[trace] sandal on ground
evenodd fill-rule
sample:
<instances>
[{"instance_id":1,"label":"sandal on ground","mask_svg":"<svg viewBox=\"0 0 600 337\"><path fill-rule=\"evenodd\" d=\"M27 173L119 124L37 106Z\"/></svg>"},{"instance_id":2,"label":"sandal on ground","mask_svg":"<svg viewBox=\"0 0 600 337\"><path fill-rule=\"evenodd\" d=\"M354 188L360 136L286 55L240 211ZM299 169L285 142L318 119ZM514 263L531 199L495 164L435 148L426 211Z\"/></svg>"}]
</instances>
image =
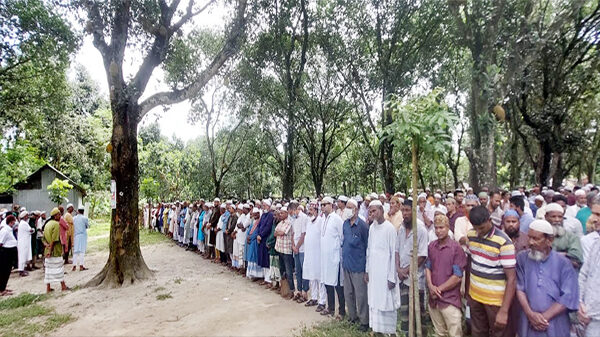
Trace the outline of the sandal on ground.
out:
<instances>
[{"instance_id":1,"label":"sandal on ground","mask_svg":"<svg viewBox=\"0 0 600 337\"><path fill-rule=\"evenodd\" d=\"M89 270L89 268L84 267L80 267L80 269L78 270L82 271Z\"/></svg>"},{"instance_id":2,"label":"sandal on ground","mask_svg":"<svg viewBox=\"0 0 600 337\"><path fill-rule=\"evenodd\" d=\"M333 318L334 313L328 310L329 309L325 309L320 312L320 315L327 316L332 316Z\"/></svg>"},{"instance_id":3,"label":"sandal on ground","mask_svg":"<svg viewBox=\"0 0 600 337\"><path fill-rule=\"evenodd\" d=\"M306 307L309 307L317 305L317 301L316 300L312 300L312 299L307 302L305 304Z\"/></svg>"},{"instance_id":4,"label":"sandal on ground","mask_svg":"<svg viewBox=\"0 0 600 337\"><path fill-rule=\"evenodd\" d=\"M308 299L302 296L300 297L295 301L300 304L306 302Z\"/></svg>"}]
</instances>

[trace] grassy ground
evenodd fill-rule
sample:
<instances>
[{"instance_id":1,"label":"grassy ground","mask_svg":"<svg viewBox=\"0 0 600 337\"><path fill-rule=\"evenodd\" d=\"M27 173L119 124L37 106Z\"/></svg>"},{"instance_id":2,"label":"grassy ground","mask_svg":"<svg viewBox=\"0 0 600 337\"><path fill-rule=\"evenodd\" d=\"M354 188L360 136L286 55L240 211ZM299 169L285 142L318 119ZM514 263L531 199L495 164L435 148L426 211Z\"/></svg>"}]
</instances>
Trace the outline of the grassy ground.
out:
<instances>
[{"instance_id":1,"label":"grassy ground","mask_svg":"<svg viewBox=\"0 0 600 337\"><path fill-rule=\"evenodd\" d=\"M53 308L41 303L49 297L46 295L38 295L27 293L23 293L17 296L4 299L0 301L0 336L20 336L47 335L72 319L70 314L65 315L57 314Z\"/></svg>"},{"instance_id":2,"label":"grassy ground","mask_svg":"<svg viewBox=\"0 0 600 337\"><path fill-rule=\"evenodd\" d=\"M105 250L107 250L109 245L110 223L110 219L96 219L91 221L89 230L88 231L88 243L87 252L90 253ZM164 235L154 231L151 232L146 229L140 229L140 245L143 246L155 244L162 242L168 242L169 240Z\"/></svg>"},{"instance_id":3,"label":"grassy ground","mask_svg":"<svg viewBox=\"0 0 600 337\"><path fill-rule=\"evenodd\" d=\"M299 337L370 337L371 333L362 332L358 330L358 325L352 324L347 321L340 321L333 320L321 323L320 323L310 328L305 328L300 331ZM433 328L429 322L426 326L427 334L425 337L434 336ZM406 336L403 333L399 332L399 325L398 323L397 336L400 337Z\"/></svg>"}]
</instances>

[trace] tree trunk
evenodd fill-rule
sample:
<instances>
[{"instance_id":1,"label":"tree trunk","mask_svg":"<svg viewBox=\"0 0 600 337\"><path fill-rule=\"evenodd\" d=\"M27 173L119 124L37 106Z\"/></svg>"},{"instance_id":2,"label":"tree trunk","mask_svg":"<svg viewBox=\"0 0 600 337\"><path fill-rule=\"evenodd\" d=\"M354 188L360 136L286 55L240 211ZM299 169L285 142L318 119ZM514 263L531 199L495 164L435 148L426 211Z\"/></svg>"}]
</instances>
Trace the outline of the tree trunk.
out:
<instances>
[{"instance_id":1,"label":"tree trunk","mask_svg":"<svg viewBox=\"0 0 600 337\"><path fill-rule=\"evenodd\" d=\"M392 194L394 193L394 186L395 180L394 173L393 150L393 145L387 138L381 141L379 152L382 169L382 178L384 190L386 192Z\"/></svg>"},{"instance_id":2,"label":"tree trunk","mask_svg":"<svg viewBox=\"0 0 600 337\"><path fill-rule=\"evenodd\" d=\"M413 295L409 300L409 336L414 337L416 332L416 337L421 337L422 334L420 316L420 309L418 283L418 277L417 273L418 267L418 254L412 254L410 268L411 286L409 290L409 296ZM412 147L412 222L413 244L413 252L418 252L417 219L417 210L418 206L417 197L418 163L417 144L413 142Z\"/></svg>"},{"instance_id":3,"label":"tree trunk","mask_svg":"<svg viewBox=\"0 0 600 337\"><path fill-rule=\"evenodd\" d=\"M215 197L219 197L220 196L221 182L220 180L217 180L213 182L214 184L214 195Z\"/></svg>"},{"instance_id":4,"label":"tree trunk","mask_svg":"<svg viewBox=\"0 0 600 337\"><path fill-rule=\"evenodd\" d=\"M282 190L282 194L283 198L289 199L293 199L294 185L294 179L295 157L294 149L295 137L295 126L290 119L287 131L287 143L284 144L284 162L282 184L283 182ZM294 118L293 116L290 118Z\"/></svg>"},{"instance_id":5,"label":"tree trunk","mask_svg":"<svg viewBox=\"0 0 600 337\"><path fill-rule=\"evenodd\" d=\"M556 152L553 156L553 161L554 171L552 177L552 188L557 191L560 187L564 178L565 172L565 170L563 162L563 157L561 153Z\"/></svg>"},{"instance_id":6,"label":"tree trunk","mask_svg":"<svg viewBox=\"0 0 600 337\"><path fill-rule=\"evenodd\" d=\"M108 260L101 272L88 282L87 286L95 286L99 285L113 287L128 284L132 284L137 281L148 279L152 276L152 272L147 266L142 256L139 244L139 216L138 201L139 181L137 139L137 111L131 111L132 107L125 104L119 107L113 107L113 129L111 141L112 148L111 157L111 174L116 183L116 209L112 209L109 254Z\"/></svg>"},{"instance_id":7,"label":"tree trunk","mask_svg":"<svg viewBox=\"0 0 600 337\"><path fill-rule=\"evenodd\" d=\"M548 183L550 176L551 167L552 151L550 144L547 142L541 141L539 145L538 166L536 172L536 183L542 186L548 186Z\"/></svg>"}]
</instances>

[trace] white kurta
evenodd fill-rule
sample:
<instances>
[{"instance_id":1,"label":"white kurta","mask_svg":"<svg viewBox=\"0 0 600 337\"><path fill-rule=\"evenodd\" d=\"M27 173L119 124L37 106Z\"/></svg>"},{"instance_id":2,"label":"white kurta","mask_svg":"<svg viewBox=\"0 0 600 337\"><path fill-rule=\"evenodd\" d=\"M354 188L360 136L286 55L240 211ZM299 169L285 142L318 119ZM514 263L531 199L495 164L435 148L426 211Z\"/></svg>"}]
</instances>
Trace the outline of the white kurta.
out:
<instances>
[{"instance_id":1,"label":"white kurta","mask_svg":"<svg viewBox=\"0 0 600 337\"><path fill-rule=\"evenodd\" d=\"M320 271L321 247L321 228L323 223L324 217L318 216L314 219L308 219L306 227L306 233L304 243L304 257L302 273L303 279L310 280L320 280L321 270Z\"/></svg>"},{"instance_id":2,"label":"white kurta","mask_svg":"<svg viewBox=\"0 0 600 337\"><path fill-rule=\"evenodd\" d=\"M196 211L192 213L190 221L190 225L191 229L189 230L193 233L192 236L192 243L193 245L197 245L198 228L195 227L199 224L198 223L200 212Z\"/></svg>"},{"instance_id":3,"label":"white kurta","mask_svg":"<svg viewBox=\"0 0 600 337\"><path fill-rule=\"evenodd\" d=\"M18 245L18 270L23 271L27 262L28 261L32 260L31 239L31 235L34 231L25 220L21 220L18 226L18 239L17 237Z\"/></svg>"},{"instance_id":4,"label":"white kurta","mask_svg":"<svg viewBox=\"0 0 600 337\"><path fill-rule=\"evenodd\" d=\"M324 219L321 232L320 251L320 257L321 280L325 285L334 286L343 286L343 277L341 273L339 273L341 264L341 245L343 241L343 222L339 215L332 212ZM338 284L338 274L340 277L340 284Z\"/></svg>"},{"instance_id":5,"label":"white kurta","mask_svg":"<svg viewBox=\"0 0 600 337\"><path fill-rule=\"evenodd\" d=\"M225 250L224 235L224 230L222 229L223 225L223 217L224 213L220 216L217 227L221 229L221 230L217 232L215 245L216 249L222 252L226 251Z\"/></svg>"},{"instance_id":6,"label":"white kurta","mask_svg":"<svg viewBox=\"0 0 600 337\"><path fill-rule=\"evenodd\" d=\"M395 265L396 229L388 220L380 224L374 222L370 225L366 261L366 271L369 277L368 288L368 301L369 307L381 311L389 311L398 309L400 306L400 295ZM388 287L388 281L397 284L391 291Z\"/></svg>"}]
</instances>

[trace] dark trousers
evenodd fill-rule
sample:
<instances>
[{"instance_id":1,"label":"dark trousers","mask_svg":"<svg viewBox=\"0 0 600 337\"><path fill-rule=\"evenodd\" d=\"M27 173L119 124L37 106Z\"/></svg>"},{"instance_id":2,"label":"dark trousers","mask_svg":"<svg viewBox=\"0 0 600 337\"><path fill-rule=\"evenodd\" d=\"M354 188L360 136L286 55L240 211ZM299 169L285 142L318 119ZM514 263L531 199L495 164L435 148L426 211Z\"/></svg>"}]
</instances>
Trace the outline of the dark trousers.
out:
<instances>
[{"instance_id":1,"label":"dark trousers","mask_svg":"<svg viewBox=\"0 0 600 337\"><path fill-rule=\"evenodd\" d=\"M67 236L67 250L64 252L63 257L65 264L68 262L69 256L71 252L73 243L70 236Z\"/></svg>"},{"instance_id":2,"label":"dark trousers","mask_svg":"<svg viewBox=\"0 0 600 337\"><path fill-rule=\"evenodd\" d=\"M410 287L405 285L404 283L400 283L400 291L401 303L400 312L401 326L400 330L406 334L408 334L409 326L409 293ZM423 290L419 290L419 299L421 318L423 336L427 335L425 326L424 322L426 321L427 317L427 313L425 307L425 294Z\"/></svg>"},{"instance_id":3,"label":"dark trousers","mask_svg":"<svg viewBox=\"0 0 600 337\"><path fill-rule=\"evenodd\" d=\"M497 314L500 308L499 306L487 305L474 300L467 295L467 301L470 309L471 319L472 337L514 337L515 335L514 329L495 329L494 326Z\"/></svg>"},{"instance_id":4,"label":"dark trousers","mask_svg":"<svg viewBox=\"0 0 600 337\"><path fill-rule=\"evenodd\" d=\"M0 292L6 290L7 283L14 264L17 259L17 247L8 248L0 247Z\"/></svg>"},{"instance_id":5,"label":"dark trousers","mask_svg":"<svg viewBox=\"0 0 600 337\"><path fill-rule=\"evenodd\" d=\"M326 289L327 296L328 310L333 313L335 310L335 302L334 289L337 294L339 303L339 307L338 311L340 316L345 316L346 312L344 290L343 286L339 286L340 282L341 265L338 271L338 285L336 286L325 285Z\"/></svg>"},{"instance_id":6,"label":"dark trousers","mask_svg":"<svg viewBox=\"0 0 600 337\"><path fill-rule=\"evenodd\" d=\"M290 291L294 292L295 290L293 275L294 273L294 259L292 254L287 254L279 253L279 264L280 274L282 279L285 277L287 280L289 285Z\"/></svg>"}]
</instances>

